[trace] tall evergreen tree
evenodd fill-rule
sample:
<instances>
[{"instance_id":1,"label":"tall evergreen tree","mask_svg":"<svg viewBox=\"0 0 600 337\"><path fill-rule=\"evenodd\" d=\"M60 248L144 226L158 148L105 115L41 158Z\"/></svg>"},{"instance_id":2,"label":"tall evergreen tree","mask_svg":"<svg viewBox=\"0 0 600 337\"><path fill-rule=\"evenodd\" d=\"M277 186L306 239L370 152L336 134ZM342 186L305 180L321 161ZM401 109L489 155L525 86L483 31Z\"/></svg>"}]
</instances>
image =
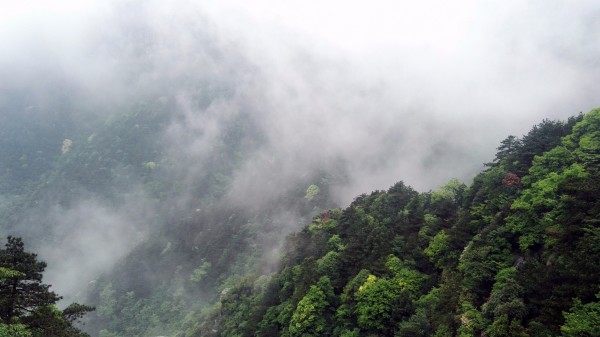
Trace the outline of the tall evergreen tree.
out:
<instances>
[{"instance_id":1,"label":"tall evergreen tree","mask_svg":"<svg viewBox=\"0 0 600 337\"><path fill-rule=\"evenodd\" d=\"M16 318L32 312L36 309L43 306L55 304L61 297L49 290L50 286L42 283L42 273L46 267L46 263L41 261L37 261L37 255L24 251L24 244L21 238L13 237L9 236L6 248L0 251L0 266L16 272L10 277L3 278L0 282L0 317L5 323L10 324Z\"/></svg>"},{"instance_id":2,"label":"tall evergreen tree","mask_svg":"<svg viewBox=\"0 0 600 337\"><path fill-rule=\"evenodd\" d=\"M94 309L91 307L74 303L62 311L54 306L62 297L50 290L50 285L42 284L42 274L46 267L46 262L38 261L36 254L25 251L23 242L21 238L9 236L5 248L0 251L0 317L3 326L8 330L10 325L20 329L25 328L32 336L59 337L71 337L88 336L72 325L86 313Z\"/></svg>"}]
</instances>

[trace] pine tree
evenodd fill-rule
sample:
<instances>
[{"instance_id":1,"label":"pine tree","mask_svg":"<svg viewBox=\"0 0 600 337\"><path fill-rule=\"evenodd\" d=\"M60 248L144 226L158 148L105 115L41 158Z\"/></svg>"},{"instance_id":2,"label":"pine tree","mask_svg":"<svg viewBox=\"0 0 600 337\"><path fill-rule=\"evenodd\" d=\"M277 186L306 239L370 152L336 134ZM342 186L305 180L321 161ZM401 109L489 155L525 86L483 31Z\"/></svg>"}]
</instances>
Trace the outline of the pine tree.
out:
<instances>
[{"instance_id":1,"label":"pine tree","mask_svg":"<svg viewBox=\"0 0 600 337\"><path fill-rule=\"evenodd\" d=\"M24 244L21 238L9 236L5 248L0 251L0 318L4 327L9 330L17 328L21 329L35 337L40 336L73 337L88 336L72 325L86 313L95 309L91 307L74 303L61 312L55 305L62 297L50 290L50 285L42 284L42 274L46 267L46 262L36 260L38 255L24 251Z\"/></svg>"},{"instance_id":2,"label":"pine tree","mask_svg":"<svg viewBox=\"0 0 600 337\"><path fill-rule=\"evenodd\" d=\"M9 324L16 318L23 316L34 311L38 308L43 306L55 304L61 297L49 290L50 286L42 283L42 273L46 266L45 262L37 261L37 255L24 251L24 245L21 238L18 238L9 236L6 248L0 251L0 266L16 272L11 277L7 277L0 280L0 317L4 323Z\"/></svg>"}]
</instances>

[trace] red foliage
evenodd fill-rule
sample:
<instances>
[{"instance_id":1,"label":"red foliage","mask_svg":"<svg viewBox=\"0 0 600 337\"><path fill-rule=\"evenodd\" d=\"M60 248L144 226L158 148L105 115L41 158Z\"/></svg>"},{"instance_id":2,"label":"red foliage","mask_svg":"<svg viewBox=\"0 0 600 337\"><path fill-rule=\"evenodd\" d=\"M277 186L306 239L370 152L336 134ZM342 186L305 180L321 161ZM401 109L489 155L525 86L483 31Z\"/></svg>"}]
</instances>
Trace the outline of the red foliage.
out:
<instances>
[{"instance_id":1,"label":"red foliage","mask_svg":"<svg viewBox=\"0 0 600 337\"><path fill-rule=\"evenodd\" d=\"M514 173L510 172L502 179L502 184L509 187L513 186L518 185L521 183L521 178Z\"/></svg>"},{"instance_id":2,"label":"red foliage","mask_svg":"<svg viewBox=\"0 0 600 337\"><path fill-rule=\"evenodd\" d=\"M328 212L324 212L322 215L322 221L328 221L330 219L329 214Z\"/></svg>"}]
</instances>

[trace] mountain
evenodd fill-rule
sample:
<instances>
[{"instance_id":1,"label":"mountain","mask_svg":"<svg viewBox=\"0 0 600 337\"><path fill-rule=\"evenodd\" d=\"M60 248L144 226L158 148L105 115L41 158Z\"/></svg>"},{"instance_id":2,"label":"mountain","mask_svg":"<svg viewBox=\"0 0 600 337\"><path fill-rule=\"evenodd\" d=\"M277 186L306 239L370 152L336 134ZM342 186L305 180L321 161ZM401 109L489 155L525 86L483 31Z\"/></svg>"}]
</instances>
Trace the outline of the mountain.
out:
<instances>
[{"instance_id":1,"label":"mountain","mask_svg":"<svg viewBox=\"0 0 600 337\"><path fill-rule=\"evenodd\" d=\"M110 330L125 335L159 335L174 332L187 316L209 307L222 287L235 284L239 278L249 272L270 273L276 265L278 251L283 238L322 210L337 206L330 194L329 185L345 181L343 170L310 170L280 186L265 186L265 174L272 170L275 176L276 161L253 179L246 191L233 188L234 178L249 170L245 167L264 141L252 115L242 112L227 121L219 121L219 131L208 136L204 125L192 130L181 130L179 126L190 121L179 109L174 96L149 97L122 107L124 111L99 118L87 118L59 100L47 102L42 112L26 106L33 100L28 95L15 95L9 100L0 102L5 123L0 125L3 156L0 180L0 227L6 235L21 236L49 265L44 277L69 301L76 300L97 306L98 310L90 315L85 328L94 335L109 335ZM187 103L201 110L220 99L212 90ZM185 143L188 137L200 145L182 149L172 145ZM203 143L197 141L205 136L210 138ZM269 195L267 189L278 190ZM251 188L261 188L255 194Z\"/></svg>"},{"instance_id":2,"label":"mountain","mask_svg":"<svg viewBox=\"0 0 600 337\"><path fill-rule=\"evenodd\" d=\"M279 157L263 155L264 138L255 115L240 110L233 118L220 120L219 133L209 134L210 128L179 128L190 121L174 95L149 96L121 107L125 112L100 118L78 114L72 101L53 94L42 112L27 103L33 99L22 92L2 102L2 168L0 179L0 218L4 232L21 236L50 263L46 274L66 298L96 306L97 310L87 315L85 329L94 336L293 336L308 335L355 336L515 336L594 335L598 321L599 254L598 214L600 142L600 109L562 121L544 120L521 138L510 136L501 142L494 160L467 185L455 179L434 191L418 192L401 181L387 190L360 195L344 210L333 192L349 180L347 162L331 155L321 168L309 169L291 179L278 178ZM220 96L211 91L187 103L199 108L214 105ZM210 137L209 146L172 147L200 137ZM225 86L218 92L229 95Z\"/></svg>"},{"instance_id":3,"label":"mountain","mask_svg":"<svg viewBox=\"0 0 600 337\"><path fill-rule=\"evenodd\" d=\"M347 208L329 210L314 217L310 225L288 237L285 254L277 271L270 274L248 274L237 285L223 289L215 308L202 324L175 335L180 336L538 336L598 336L600 323L600 229L599 224L600 196L600 108L562 122L545 120L521 138L511 136L503 141L494 161L467 186L454 179L436 191L419 193L400 181L388 190L359 195Z\"/></svg>"}]
</instances>

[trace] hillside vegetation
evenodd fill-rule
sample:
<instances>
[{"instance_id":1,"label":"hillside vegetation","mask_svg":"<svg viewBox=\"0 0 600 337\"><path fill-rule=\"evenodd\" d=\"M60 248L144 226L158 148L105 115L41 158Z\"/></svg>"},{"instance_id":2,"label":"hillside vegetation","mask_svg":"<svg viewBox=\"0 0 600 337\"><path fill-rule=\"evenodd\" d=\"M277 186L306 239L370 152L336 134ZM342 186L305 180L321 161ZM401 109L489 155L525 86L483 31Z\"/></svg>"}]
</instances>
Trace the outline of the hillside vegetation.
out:
<instances>
[{"instance_id":1,"label":"hillside vegetation","mask_svg":"<svg viewBox=\"0 0 600 337\"><path fill-rule=\"evenodd\" d=\"M77 222L66 228L53 213L63 218L104 208L116 216L103 218L105 228L92 228L91 238L111 230L129 246L113 266L96 275L82 274L78 282L89 285L83 294L63 294L97 308L86 316L85 330L92 336L109 337L132 336L481 336L600 336L600 109L562 121L544 120L521 138L510 136L501 142L494 160L468 185L453 179L435 191L419 192L400 181L387 190L360 195L345 209L336 208L329 186L343 184L345 177L343 164L308 173L286 186L265 186L265 190L278 192L269 199L240 202L231 192L231 179L249 153L259 148L262 140L250 116L243 114L231 120L203 155L172 151L160 137L173 123L167 98L148 105L133 104L128 113L70 132L66 125L55 132L40 125L41 142L63 143L61 151L48 147L40 151L35 135L10 132L20 125L0 127L2 137L13 140L14 146L3 150L7 158L0 181L0 221L5 230L19 234L34 247L66 245L64 236L86 224ZM110 236L96 246L84 246L95 254L110 251ZM183 170L181 163L203 160L200 172ZM21 325L7 328L17 331L33 329ZM78 253L70 250L64 260ZM134 213L145 217L128 217Z\"/></svg>"},{"instance_id":2,"label":"hillside vegetation","mask_svg":"<svg viewBox=\"0 0 600 337\"><path fill-rule=\"evenodd\" d=\"M454 180L434 192L419 193L400 181L388 190L359 195L346 209L334 209L316 216L311 224L289 237L279 271L268 275L248 275L236 286L224 289L214 311L197 330L178 334L184 336L558 336L598 336L600 331L600 110L595 110L583 116L574 117L565 122L543 121L522 138L509 137L501 143L495 160L468 186Z\"/></svg>"}]
</instances>

